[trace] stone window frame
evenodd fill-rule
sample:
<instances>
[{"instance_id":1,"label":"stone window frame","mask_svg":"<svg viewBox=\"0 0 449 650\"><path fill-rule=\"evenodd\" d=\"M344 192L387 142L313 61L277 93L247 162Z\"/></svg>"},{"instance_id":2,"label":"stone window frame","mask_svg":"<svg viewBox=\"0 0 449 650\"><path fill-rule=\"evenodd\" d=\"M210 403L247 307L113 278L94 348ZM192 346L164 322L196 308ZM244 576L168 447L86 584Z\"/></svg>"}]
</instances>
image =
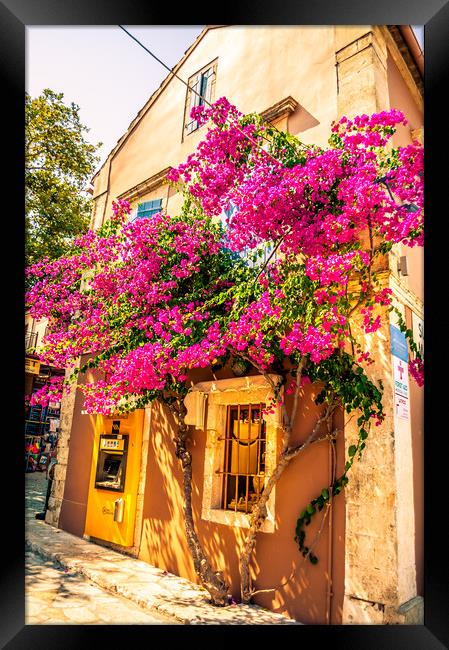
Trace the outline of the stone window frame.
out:
<instances>
[{"instance_id":1,"label":"stone window frame","mask_svg":"<svg viewBox=\"0 0 449 650\"><path fill-rule=\"evenodd\" d=\"M273 398L273 391L271 386L263 376L253 376L204 382L195 385L193 389L204 393L207 397L207 406L203 427L206 437L204 461L203 492L201 518L207 521L239 528L249 528L250 514L223 509L222 505L223 483L223 476L221 472L223 468L225 441L218 439L224 436L228 406L240 404L263 403L268 406ZM265 415L266 427L266 448L265 471L268 478L276 466L280 436L279 432L282 427L282 412L279 406L275 405L272 413ZM275 532L275 504L276 488L273 489L267 504L268 515L260 529L262 532L271 533ZM269 374L276 385L281 379L280 375Z\"/></svg>"}]
</instances>

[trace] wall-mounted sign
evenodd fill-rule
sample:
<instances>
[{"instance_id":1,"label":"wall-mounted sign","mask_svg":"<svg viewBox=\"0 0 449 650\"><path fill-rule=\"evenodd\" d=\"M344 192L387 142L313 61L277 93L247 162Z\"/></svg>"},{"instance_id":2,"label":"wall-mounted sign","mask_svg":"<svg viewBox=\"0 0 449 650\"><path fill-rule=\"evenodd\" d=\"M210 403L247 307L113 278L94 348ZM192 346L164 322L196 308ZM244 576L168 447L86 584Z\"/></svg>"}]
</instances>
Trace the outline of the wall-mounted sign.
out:
<instances>
[{"instance_id":1,"label":"wall-mounted sign","mask_svg":"<svg viewBox=\"0 0 449 650\"><path fill-rule=\"evenodd\" d=\"M407 341L405 336L398 328L393 325L390 325L390 338L391 354L401 359L408 364L408 346Z\"/></svg>"},{"instance_id":2,"label":"wall-mounted sign","mask_svg":"<svg viewBox=\"0 0 449 650\"><path fill-rule=\"evenodd\" d=\"M422 357L424 358L424 321L417 316L412 311L412 326L413 338L415 342Z\"/></svg>"},{"instance_id":3,"label":"wall-mounted sign","mask_svg":"<svg viewBox=\"0 0 449 650\"><path fill-rule=\"evenodd\" d=\"M396 417L404 419L409 419L409 409L408 398L399 396L400 395L395 395L395 411Z\"/></svg>"},{"instance_id":4,"label":"wall-mounted sign","mask_svg":"<svg viewBox=\"0 0 449 650\"><path fill-rule=\"evenodd\" d=\"M404 397L408 398L409 394L408 371L408 363L403 362L403 360L397 357L393 357L394 390L395 394Z\"/></svg>"},{"instance_id":5,"label":"wall-mounted sign","mask_svg":"<svg viewBox=\"0 0 449 650\"><path fill-rule=\"evenodd\" d=\"M408 363L405 362L400 358L396 356L392 356L393 368L394 390L395 412L396 417L408 420L410 416L409 411L409 391L408 368Z\"/></svg>"},{"instance_id":6,"label":"wall-mounted sign","mask_svg":"<svg viewBox=\"0 0 449 650\"><path fill-rule=\"evenodd\" d=\"M40 361L38 360L27 357L25 357L25 372L29 374L32 374L39 375L40 371Z\"/></svg>"}]
</instances>

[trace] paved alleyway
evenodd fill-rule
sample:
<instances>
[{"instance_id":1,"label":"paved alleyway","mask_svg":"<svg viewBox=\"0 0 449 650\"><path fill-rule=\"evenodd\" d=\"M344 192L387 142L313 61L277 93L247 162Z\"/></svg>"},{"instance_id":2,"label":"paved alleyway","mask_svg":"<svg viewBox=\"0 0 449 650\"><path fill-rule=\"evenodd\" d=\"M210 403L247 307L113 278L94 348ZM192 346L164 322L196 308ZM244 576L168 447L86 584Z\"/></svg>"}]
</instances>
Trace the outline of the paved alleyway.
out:
<instances>
[{"instance_id":1,"label":"paved alleyway","mask_svg":"<svg viewBox=\"0 0 449 650\"><path fill-rule=\"evenodd\" d=\"M46 472L40 472L36 471L36 472L25 474L25 511L26 519L33 518L34 520L35 513L42 511L44 506L47 488Z\"/></svg>"},{"instance_id":2,"label":"paved alleyway","mask_svg":"<svg viewBox=\"0 0 449 650\"><path fill-rule=\"evenodd\" d=\"M27 552L25 556L26 567L25 587L26 591L25 614L25 624L41 624L49 625L58 624L177 624L177 622L157 614L146 612L131 602L117 595L111 594L94 585L75 572L58 567L53 561L47 560L32 552Z\"/></svg>"},{"instance_id":3,"label":"paved alleyway","mask_svg":"<svg viewBox=\"0 0 449 650\"><path fill-rule=\"evenodd\" d=\"M35 519L35 514L44 508L47 483L44 474L26 474L26 544L27 552L26 597L26 623L68 623L81 624L142 623L203 625L208 624L234 625L261 624L269 625L278 624L297 625L301 623L255 605L234 604L223 608L213 606L205 589L185 579L131 557L73 535Z\"/></svg>"},{"instance_id":4,"label":"paved alleyway","mask_svg":"<svg viewBox=\"0 0 449 650\"><path fill-rule=\"evenodd\" d=\"M46 559L28 550L25 555L25 624L32 624L132 624L180 624L176 620L151 612L145 611L134 603L118 595L112 594L91 583L84 577L72 570L65 569L50 559ZM34 520L35 513L43 510L47 486L45 472L28 473L25 478L26 492L26 520Z\"/></svg>"}]
</instances>

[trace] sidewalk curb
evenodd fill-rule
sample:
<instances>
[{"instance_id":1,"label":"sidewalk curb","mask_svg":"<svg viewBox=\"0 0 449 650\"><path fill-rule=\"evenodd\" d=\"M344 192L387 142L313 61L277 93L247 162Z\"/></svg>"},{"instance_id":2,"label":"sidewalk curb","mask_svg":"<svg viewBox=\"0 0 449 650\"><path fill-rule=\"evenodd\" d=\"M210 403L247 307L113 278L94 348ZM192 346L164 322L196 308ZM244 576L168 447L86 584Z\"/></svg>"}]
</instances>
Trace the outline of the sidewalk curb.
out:
<instances>
[{"instance_id":1,"label":"sidewalk curb","mask_svg":"<svg viewBox=\"0 0 449 650\"><path fill-rule=\"evenodd\" d=\"M39 555L42 559L52 561L61 567L85 578L94 584L112 594L121 596L129 600L143 609L149 612L159 613L184 624L190 624L189 618L176 616L165 607L150 603L142 599L135 597L131 591L125 589L111 581L101 579L99 575L94 572L90 571L88 567L81 567L65 559L63 554L48 551L38 544L26 538L25 543L25 549Z\"/></svg>"},{"instance_id":2,"label":"sidewalk curb","mask_svg":"<svg viewBox=\"0 0 449 650\"><path fill-rule=\"evenodd\" d=\"M224 608L217 608L208 601L208 594L205 589L185 579L152 566L142 561L78 537L38 520L27 520L25 543L26 548L44 558L55 562L64 568L76 572L110 593L117 594L133 602L144 610L160 614L186 625L222 624L241 625L271 625L276 624L301 625L301 623L256 605L247 605L239 604Z\"/></svg>"}]
</instances>

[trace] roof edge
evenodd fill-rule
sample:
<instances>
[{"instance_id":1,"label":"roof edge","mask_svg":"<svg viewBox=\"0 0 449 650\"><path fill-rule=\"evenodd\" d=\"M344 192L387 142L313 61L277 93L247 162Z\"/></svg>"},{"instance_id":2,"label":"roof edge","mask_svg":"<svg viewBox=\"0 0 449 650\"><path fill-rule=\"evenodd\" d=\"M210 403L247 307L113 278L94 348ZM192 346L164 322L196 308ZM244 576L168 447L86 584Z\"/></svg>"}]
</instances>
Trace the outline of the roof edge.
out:
<instances>
[{"instance_id":1,"label":"roof edge","mask_svg":"<svg viewBox=\"0 0 449 650\"><path fill-rule=\"evenodd\" d=\"M208 31L221 27L226 27L227 25L209 25L204 28L185 52L183 56L162 81L158 88L156 89L131 122L126 131L119 139L114 147L112 148L104 162L91 178L92 183L103 169L110 162L136 126L144 116L154 102L172 79L174 74L180 68L204 37Z\"/></svg>"}]
</instances>

